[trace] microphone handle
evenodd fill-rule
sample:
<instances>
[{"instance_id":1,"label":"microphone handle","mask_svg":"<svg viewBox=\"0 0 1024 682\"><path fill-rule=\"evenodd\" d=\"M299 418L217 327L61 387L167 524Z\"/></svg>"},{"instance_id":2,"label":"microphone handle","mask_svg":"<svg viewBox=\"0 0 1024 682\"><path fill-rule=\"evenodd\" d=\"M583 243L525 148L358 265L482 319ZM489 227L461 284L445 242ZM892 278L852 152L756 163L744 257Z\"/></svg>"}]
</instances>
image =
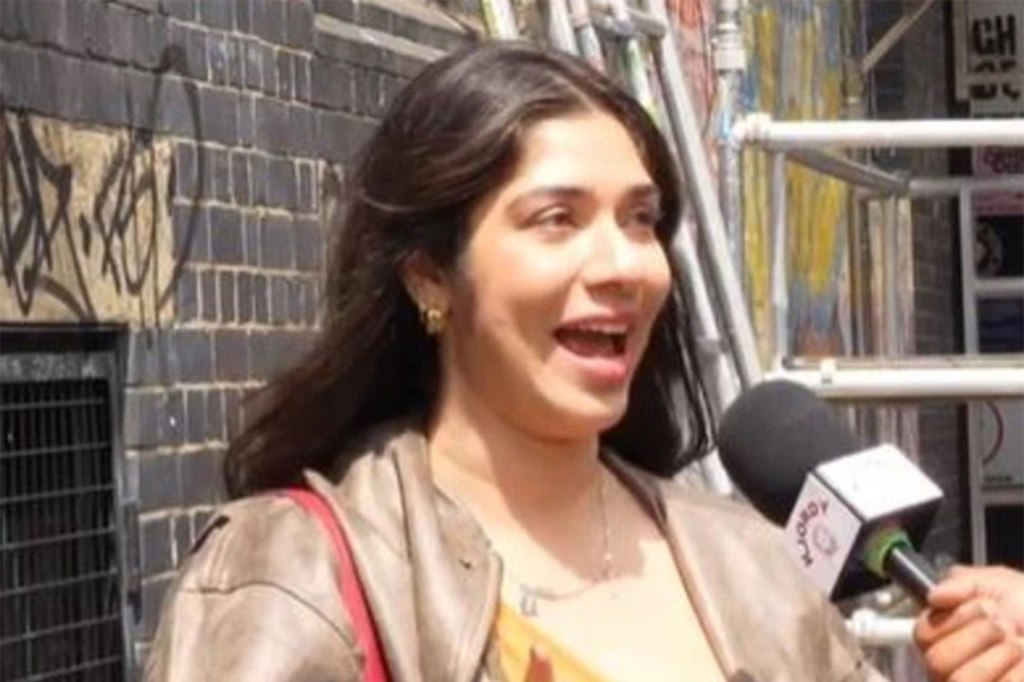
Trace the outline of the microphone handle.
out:
<instances>
[{"instance_id":1,"label":"microphone handle","mask_svg":"<svg viewBox=\"0 0 1024 682\"><path fill-rule=\"evenodd\" d=\"M932 564L910 546L897 544L886 555L884 562L886 572L896 583L908 591L922 605L927 602L927 594L938 582L938 572Z\"/></svg>"}]
</instances>

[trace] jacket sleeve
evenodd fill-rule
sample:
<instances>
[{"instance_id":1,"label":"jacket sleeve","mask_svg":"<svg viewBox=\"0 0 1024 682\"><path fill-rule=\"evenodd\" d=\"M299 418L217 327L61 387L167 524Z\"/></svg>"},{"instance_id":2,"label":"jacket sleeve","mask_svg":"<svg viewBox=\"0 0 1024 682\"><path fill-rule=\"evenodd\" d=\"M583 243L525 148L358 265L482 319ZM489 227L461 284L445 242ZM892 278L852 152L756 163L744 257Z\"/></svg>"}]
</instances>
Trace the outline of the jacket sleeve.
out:
<instances>
[{"instance_id":1,"label":"jacket sleeve","mask_svg":"<svg viewBox=\"0 0 1024 682\"><path fill-rule=\"evenodd\" d=\"M147 662L144 678L147 682L229 682L235 680L259 680L269 682L292 680L335 682L361 680L360 663L351 643L312 607L280 587L272 584L252 584L225 591L205 591L182 587L169 594L155 641Z\"/></svg>"},{"instance_id":2,"label":"jacket sleeve","mask_svg":"<svg viewBox=\"0 0 1024 682\"><path fill-rule=\"evenodd\" d=\"M272 495L233 502L219 511L197 542L164 601L156 635L145 665L144 679L150 682L231 682L235 680L258 680L269 682L292 680L336 682L361 679L361 654L354 642L351 625L338 593L333 552L315 520L289 500Z\"/></svg>"}]
</instances>

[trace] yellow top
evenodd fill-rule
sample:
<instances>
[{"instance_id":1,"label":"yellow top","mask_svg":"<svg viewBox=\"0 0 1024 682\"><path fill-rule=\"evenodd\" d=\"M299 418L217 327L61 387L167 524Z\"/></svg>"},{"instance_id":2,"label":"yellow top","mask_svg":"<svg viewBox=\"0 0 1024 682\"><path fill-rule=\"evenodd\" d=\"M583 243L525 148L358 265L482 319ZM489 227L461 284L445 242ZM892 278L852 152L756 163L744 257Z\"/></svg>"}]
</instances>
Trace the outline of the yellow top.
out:
<instances>
[{"instance_id":1,"label":"yellow top","mask_svg":"<svg viewBox=\"0 0 1024 682\"><path fill-rule=\"evenodd\" d=\"M530 651L533 646L539 644L543 646L550 660L555 680L559 682L607 682L607 678L597 673L572 653L549 636L515 609L501 602L494 628L494 636L498 645L501 668L505 678L511 682L518 682L525 679L530 659Z\"/></svg>"}]
</instances>

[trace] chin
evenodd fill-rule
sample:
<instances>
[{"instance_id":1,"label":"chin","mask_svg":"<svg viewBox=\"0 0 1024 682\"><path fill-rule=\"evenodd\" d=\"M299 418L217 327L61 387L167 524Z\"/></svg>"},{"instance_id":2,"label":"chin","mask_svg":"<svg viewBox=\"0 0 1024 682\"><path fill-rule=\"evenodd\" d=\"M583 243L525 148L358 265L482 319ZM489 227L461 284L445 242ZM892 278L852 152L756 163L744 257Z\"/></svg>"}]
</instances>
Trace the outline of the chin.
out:
<instances>
[{"instance_id":1,"label":"chin","mask_svg":"<svg viewBox=\"0 0 1024 682\"><path fill-rule=\"evenodd\" d=\"M551 401L550 416L557 425L558 430L564 433L566 437L590 437L604 432L615 426L625 415L628 404L628 396L598 396L586 394L567 397L563 400Z\"/></svg>"}]
</instances>

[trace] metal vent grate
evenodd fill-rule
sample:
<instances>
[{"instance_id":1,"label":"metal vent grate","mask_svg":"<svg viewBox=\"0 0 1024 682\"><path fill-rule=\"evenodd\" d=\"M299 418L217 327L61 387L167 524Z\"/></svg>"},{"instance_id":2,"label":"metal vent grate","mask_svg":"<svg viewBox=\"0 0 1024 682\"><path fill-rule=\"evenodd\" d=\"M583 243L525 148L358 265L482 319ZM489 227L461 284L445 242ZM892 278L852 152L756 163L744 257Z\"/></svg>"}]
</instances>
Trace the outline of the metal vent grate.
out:
<instances>
[{"instance_id":1,"label":"metal vent grate","mask_svg":"<svg viewBox=\"0 0 1024 682\"><path fill-rule=\"evenodd\" d=\"M120 590L121 571L118 554L117 503L112 451L109 382L99 379L77 379L0 383L0 613L0 678L6 682L54 680L122 680L124 675L124 647Z\"/></svg>"}]
</instances>

